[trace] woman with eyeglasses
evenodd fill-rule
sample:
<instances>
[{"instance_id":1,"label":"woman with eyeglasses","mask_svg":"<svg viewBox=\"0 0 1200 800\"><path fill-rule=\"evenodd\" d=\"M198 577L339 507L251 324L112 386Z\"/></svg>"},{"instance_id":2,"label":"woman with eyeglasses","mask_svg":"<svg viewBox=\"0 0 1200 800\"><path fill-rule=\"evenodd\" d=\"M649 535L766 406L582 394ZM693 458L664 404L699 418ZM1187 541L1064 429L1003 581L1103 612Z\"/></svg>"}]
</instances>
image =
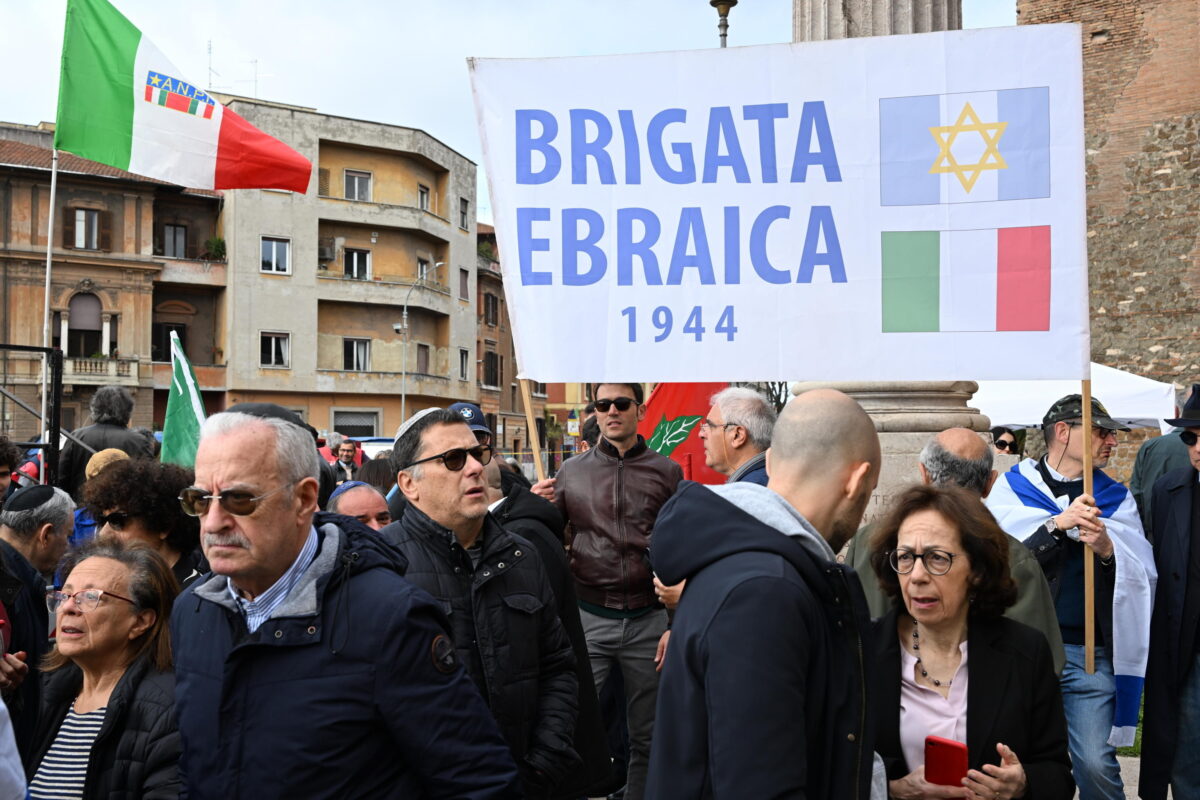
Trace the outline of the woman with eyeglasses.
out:
<instances>
[{"instance_id":1,"label":"woman with eyeglasses","mask_svg":"<svg viewBox=\"0 0 1200 800\"><path fill-rule=\"evenodd\" d=\"M43 663L43 699L38 728L26 763L31 798L142 799L178 797L180 786L177 766L181 747L174 707L174 681L168 623L178 584L162 557L147 547L102 538L72 553L62 567L65 577L63 589L47 594L48 607L55 614L56 644Z\"/></svg>"},{"instance_id":2,"label":"woman with eyeglasses","mask_svg":"<svg viewBox=\"0 0 1200 800\"><path fill-rule=\"evenodd\" d=\"M179 494L193 483L193 471L178 466L145 459L134 459L111 464L83 486L83 501L97 523L97 537L114 537L128 544L140 543L154 550L168 563L181 587L185 587L209 570L199 547L199 525L196 518L185 513L180 504Z\"/></svg>"},{"instance_id":3,"label":"woman with eyeglasses","mask_svg":"<svg viewBox=\"0 0 1200 800\"><path fill-rule=\"evenodd\" d=\"M1002 616L1016 600L1016 585L1009 573L1009 539L977 498L959 489L918 486L903 492L872 538L872 563L882 589L893 601L893 611L875 622L877 656L875 708L878 752L885 761L892 798L939 798L1068 800L1075 794L1067 748L1067 731L1059 685L1048 644L1043 633ZM926 779L926 739L930 735L966 745L969 770L958 785L936 785Z\"/></svg>"}]
</instances>

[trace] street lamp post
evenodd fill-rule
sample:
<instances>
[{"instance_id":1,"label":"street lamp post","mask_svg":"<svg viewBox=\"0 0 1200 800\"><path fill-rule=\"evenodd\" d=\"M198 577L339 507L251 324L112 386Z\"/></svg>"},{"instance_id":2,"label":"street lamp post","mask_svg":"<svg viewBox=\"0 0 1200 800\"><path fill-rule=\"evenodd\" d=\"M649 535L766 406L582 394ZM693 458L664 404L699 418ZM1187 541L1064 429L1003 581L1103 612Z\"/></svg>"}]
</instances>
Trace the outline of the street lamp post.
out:
<instances>
[{"instance_id":1,"label":"street lamp post","mask_svg":"<svg viewBox=\"0 0 1200 800\"><path fill-rule=\"evenodd\" d=\"M738 0L710 0L710 5L718 10L719 16L719 24L720 48L726 48L728 24L728 15L731 8L737 5Z\"/></svg>"},{"instance_id":2,"label":"street lamp post","mask_svg":"<svg viewBox=\"0 0 1200 800\"><path fill-rule=\"evenodd\" d=\"M401 404L401 424L407 420L406 405L407 383L407 363L409 344L408 306L412 292L417 286L425 283L425 278L420 278L411 284L404 301L401 322L393 327L395 331L403 334L404 345L402 355ZM427 274L430 279L439 267L443 266L446 262L436 262Z\"/></svg>"}]
</instances>

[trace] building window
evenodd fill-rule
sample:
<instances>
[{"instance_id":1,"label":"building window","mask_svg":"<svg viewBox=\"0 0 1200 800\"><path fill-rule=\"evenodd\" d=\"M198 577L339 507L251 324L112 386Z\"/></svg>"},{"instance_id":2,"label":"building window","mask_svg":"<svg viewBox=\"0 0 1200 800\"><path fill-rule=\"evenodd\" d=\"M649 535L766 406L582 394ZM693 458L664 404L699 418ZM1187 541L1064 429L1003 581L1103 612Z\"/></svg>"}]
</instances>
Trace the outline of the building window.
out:
<instances>
[{"instance_id":1,"label":"building window","mask_svg":"<svg viewBox=\"0 0 1200 800\"><path fill-rule=\"evenodd\" d=\"M430 262L426 259L417 258L417 279L420 281L424 281L428 279L430 271Z\"/></svg>"},{"instance_id":2,"label":"building window","mask_svg":"<svg viewBox=\"0 0 1200 800\"><path fill-rule=\"evenodd\" d=\"M290 274L290 240L286 239L269 237L261 237L261 264L260 271L267 273Z\"/></svg>"},{"instance_id":3,"label":"building window","mask_svg":"<svg viewBox=\"0 0 1200 800\"><path fill-rule=\"evenodd\" d=\"M469 224L470 202L465 198L460 198L459 215L459 227L464 230L469 230Z\"/></svg>"},{"instance_id":4,"label":"building window","mask_svg":"<svg viewBox=\"0 0 1200 800\"><path fill-rule=\"evenodd\" d=\"M470 296L469 289L470 272L466 269L460 269L459 288L459 293L460 299L468 300Z\"/></svg>"},{"instance_id":5,"label":"building window","mask_svg":"<svg viewBox=\"0 0 1200 800\"><path fill-rule=\"evenodd\" d=\"M182 225L166 224L164 228L164 256L172 258L186 258L187 246L187 227Z\"/></svg>"},{"instance_id":6,"label":"building window","mask_svg":"<svg viewBox=\"0 0 1200 800\"><path fill-rule=\"evenodd\" d=\"M518 385L514 383L510 385L510 407L515 410L521 406L518 402Z\"/></svg>"},{"instance_id":7,"label":"building window","mask_svg":"<svg viewBox=\"0 0 1200 800\"><path fill-rule=\"evenodd\" d=\"M187 324L175 323L153 322L152 327L151 359L157 362L171 362L171 348L170 343L172 330L179 335L181 345L185 353L187 352Z\"/></svg>"},{"instance_id":8,"label":"building window","mask_svg":"<svg viewBox=\"0 0 1200 800\"><path fill-rule=\"evenodd\" d=\"M370 276L370 251L346 248L344 252L344 277L359 280L368 280Z\"/></svg>"},{"instance_id":9,"label":"building window","mask_svg":"<svg viewBox=\"0 0 1200 800\"><path fill-rule=\"evenodd\" d=\"M470 355L468 350L459 348L459 380L467 380L469 371L469 359Z\"/></svg>"},{"instance_id":10,"label":"building window","mask_svg":"<svg viewBox=\"0 0 1200 800\"><path fill-rule=\"evenodd\" d=\"M499 299L497 295L490 293L484 293L484 311L485 325L494 326L498 325L499 307Z\"/></svg>"},{"instance_id":11,"label":"building window","mask_svg":"<svg viewBox=\"0 0 1200 800\"><path fill-rule=\"evenodd\" d=\"M273 367L287 368L290 364L290 334L277 332L262 332L260 336L260 366Z\"/></svg>"},{"instance_id":12,"label":"building window","mask_svg":"<svg viewBox=\"0 0 1200 800\"><path fill-rule=\"evenodd\" d=\"M547 385L544 383L538 383L534 382L531 389L533 395L543 397L547 396Z\"/></svg>"},{"instance_id":13,"label":"building window","mask_svg":"<svg viewBox=\"0 0 1200 800\"><path fill-rule=\"evenodd\" d=\"M483 367L484 365L483 385L494 389L499 388L500 383L499 362L499 356L494 352L489 351L484 354Z\"/></svg>"},{"instance_id":14,"label":"building window","mask_svg":"<svg viewBox=\"0 0 1200 800\"><path fill-rule=\"evenodd\" d=\"M430 347L426 344L417 344L417 366L416 371L420 374L430 374Z\"/></svg>"},{"instance_id":15,"label":"building window","mask_svg":"<svg viewBox=\"0 0 1200 800\"><path fill-rule=\"evenodd\" d=\"M426 211L430 210L430 191L429 187L418 184L418 209Z\"/></svg>"},{"instance_id":16,"label":"building window","mask_svg":"<svg viewBox=\"0 0 1200 800\"><path fill-rule=\"evenodd\" d=\"M352 436L373 437L377 435L379 415L378 411L344 410L333 410L333 429L346 436Z\"/></svg>"},{"instance_id":17,"label":"building window","mask_svg":"<svg viewBox=\"0 0 1200 800\"><path fill-rule=\"evenodd\" d=\"M345 170L345 198L349 200L366 201L371 201L371 174L367 172L351 170Z\"/></svg>"},{"instance_id":18,"label":"building window","mask_svg":"<svg viewBox=\"0 0 1200 800\"><path fill-rule=\"evenodd\" d=\"M87 209L75 209L74 234L74 247L78 249L99 249L99 211Z\"/></svg>"},{"instance_id":19,"label":"building window","mask_svg":"<svg viewBox=\"0 0 1200 800\"><path fill-rule=\"evenodd\" d=\"M370 340L357 338L343 338L343 369L350 371L370 371Z\"/></svg>"}]
</instances>

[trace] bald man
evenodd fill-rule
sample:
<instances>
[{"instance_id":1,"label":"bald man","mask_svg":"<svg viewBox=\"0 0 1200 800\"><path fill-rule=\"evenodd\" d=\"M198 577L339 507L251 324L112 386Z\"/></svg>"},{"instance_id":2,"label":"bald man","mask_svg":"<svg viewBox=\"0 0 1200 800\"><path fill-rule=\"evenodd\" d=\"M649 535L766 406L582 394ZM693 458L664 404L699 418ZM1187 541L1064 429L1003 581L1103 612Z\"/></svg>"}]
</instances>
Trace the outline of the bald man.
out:
<instances>
[{"instance_id":1,"label":"bald man","mask_svg":"<svg viewBox=\"0 0 1200 800\"><path fill-rule=\"evenodd\" d=\"M932 437L920 453L917 468L922 484L944 487L955 486L964 489L984 500L998 477L993 465L993 451L978 433L964 428L951 428ZM1066 658L1052 595L1043 571L1031 552L1017 539L1010 537L1010 572L1018 587L1017 602L1005 612L1005 616L1041 631L1046 637L1054 659L1056 671L1061 672ZM863 527L854 537L847 548L844 561L859 574L872 617L882 617L891 610L892 602L881 589L870 561L873 525Z\"/></svg>"},{"instance_id":2,"label":"bald man","mask_svg":"<svg viewBox=\"0 0 1200 800\"><path fill-rule=\"evenodd\" d=\"M801 797L828 800L871 796L873 733L867 712L872 663L868 611L856 576L834 561L834 554L857 528L879 475L880 447L872 421L854 401L840 392L821 390L803 394L785 407L776 424L767 453L768 487L745 482L708 487L686 481L658 515L651 553L654 568L665 584L689 580L676 614L661 676L656 719L661 732L652 749L647 797Z\"/></svg>"}]
</instances>

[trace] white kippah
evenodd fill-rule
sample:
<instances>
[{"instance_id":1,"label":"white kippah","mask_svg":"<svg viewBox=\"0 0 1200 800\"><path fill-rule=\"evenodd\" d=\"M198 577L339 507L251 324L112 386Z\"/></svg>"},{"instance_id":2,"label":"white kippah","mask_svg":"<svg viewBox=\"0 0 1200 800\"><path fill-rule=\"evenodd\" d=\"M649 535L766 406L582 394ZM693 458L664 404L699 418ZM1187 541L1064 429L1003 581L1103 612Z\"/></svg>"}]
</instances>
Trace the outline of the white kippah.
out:
<instances>
[{"instance_id":1,"label":"white kippah","mask_svg":"<svg viewBox=\"0 0 1200 800\"><path fill-rule=\"evenodd\" d=\"M393 445L419 420L430 413L443 410L438 407L431 407L417 412L411 416L404 422L400 426L397 430L394 439Z\"/></svg>"}]
</instances>

